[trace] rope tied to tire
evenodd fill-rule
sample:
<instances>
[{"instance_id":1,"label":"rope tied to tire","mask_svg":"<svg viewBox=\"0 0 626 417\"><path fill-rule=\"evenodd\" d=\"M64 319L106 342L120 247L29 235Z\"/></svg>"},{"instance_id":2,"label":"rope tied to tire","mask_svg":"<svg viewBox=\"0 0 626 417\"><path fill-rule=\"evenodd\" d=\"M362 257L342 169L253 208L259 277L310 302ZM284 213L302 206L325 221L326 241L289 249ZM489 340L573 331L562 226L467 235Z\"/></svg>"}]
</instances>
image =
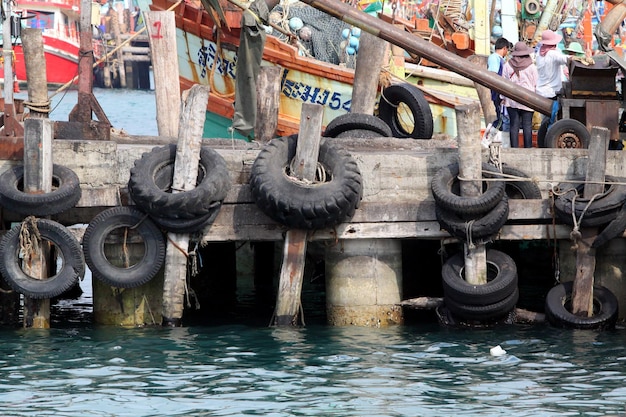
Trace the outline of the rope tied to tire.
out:
<instances>
[{"instance_id":1,"label":"rope tied to tire","mask_svg":"<svg viewBox=\"0 0 626 417\"><path fill-rule=\"evenodd\" d=\"M465 223L466 235L467 245L468 249L473 249L476 247L473 241L472 236L472 230L475 220L476 219L472 219Z\"/></svg>"},{"instance_id":2,"label":"rope tied to tire","mask_svg":"<svg viewBox=\"0 0 626 417\"><path fill-rule=\"evenodd\" d=\"M380 95L383 100L390 106L394 108L398 108L399 106L399 104L395 104L393 103L388 99L387 98L384 93L384 89L383 88Z\"/></svg>"},{"instance_id":3,"label":"rope tied to tire","mask_svg":"<svg viewBox=\"0 0 626 417\"><path fill-rule=\"evenodd\" d=\"M571 250L578 250L578 242L582 239L582 235L580 229L581 224L590 206L595 200L603 195L603 193L597 193L593 195L585 205L581 212L580 216L576 217L576 200L579 194L576 188L571 188L561 192L557 191L557 187L551 183L551 193L553 201L555 196L560 197L566 195L571 192L575 193L571 201L571 215L573 224L573 228L570 234L570 239L573 243ZM607 184L609 182L600 182L590 181L589 183Z\"/></svg>"},{"instance_id":4,"label":"rope tied to tire","mask_svg":"<svg viewBox=\"0 0 626 417\"><path fill-rule=\"evenodd\" d=\"M492 143L489 147L489 162L497 168L500 173L502 173L502 164L500 156L501 154L501 144L496 144Z\"/></svg>"},{"instance_id":5,"label":"rope tied to tire","mask_svg":"<svg viewBox=\"0 0 626 417\"><path fill-rule=\"evenodd\" d=\"M28 216L21 224L19 236L20 252L20 256L25 260L30 259L40 254L40 249L41 235L37 226L37 221L35 216Z\"/></svg>"}]
</instances>

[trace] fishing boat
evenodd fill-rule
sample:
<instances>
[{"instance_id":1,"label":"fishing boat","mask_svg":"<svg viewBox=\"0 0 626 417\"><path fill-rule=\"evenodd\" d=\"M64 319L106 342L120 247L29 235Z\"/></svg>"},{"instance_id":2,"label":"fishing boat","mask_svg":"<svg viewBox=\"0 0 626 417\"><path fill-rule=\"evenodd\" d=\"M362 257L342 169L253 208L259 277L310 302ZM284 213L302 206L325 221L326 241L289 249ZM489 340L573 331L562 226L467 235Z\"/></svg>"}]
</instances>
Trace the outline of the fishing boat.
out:
<instances>
[{"instance_id":1,"label":"fishing boat","mask_svg":"<svg viewBox=\"0 0 626 417\"><path fill-rule=\"evenodd\" d=\"M289 9L271 13L269 19L286 28L287 35L274 29L268 34L263 52L263 64L283 67L277 135L288 135L298 132L302 103L316 103L324 106L323 125L350 110L354 70L356 59L349 47L349 42L354 40L341 35L351 30L351 26L301 3L291 3ZM211 87L204 133L205 137L243 137L230 129L234 112L236 63L240 38L242 9L224 0L220 0L227 24L216 24L213 15L205 10L199 1L192 0L179 3L174 9L177 32L177 49L181 90L188 89L194 84L203 84ZM434 133L455 134L453 106L478 100L474 86L468 79L452 74L457 82L441 81L428 75L410 68L403 77L420 86L433 111ZM313 29L312 38L297 36L307 31L290 29L289 22L295 17L302 20L302 25ZM175 0L152 0L150 9L156 11L167 10L176 4ZM389 77L394 77L391 71L385 71ZM319 40L314 37L323 32ZM457 91L448 90L452 85Z\"/></svg>"},{"instance_id":2,"label":"fishing boat","mask_svg":"<svg viewBox=\"0 0 626 417\"><path fill-rule=\"evenodd\" d=\"M283 67L277 135L297 133L302 102L318 103L324 105L323 126L350 109L356 51L349 52L352 45L352 26L300 2L283 1L270 13L267 39L263 51L263 64ZM565 17L581 13L586 3L581 1L561 2L550 0L548 4L556 4L549 15L522 13L526 9L531 10L536 1L526 0L514 10L497 8L497 14L482 2L474 2L471 10L460 1L447 1L445 7L434 1L391 0L386 3L392 8L379 7L368 11L381 2L363 0L348 2L354 7L358 7L384 21L404 28L409 36L417 36L463 59L475 54L489 55L492 40L503 34L496 31L498 24L512 26L506 22L516 15L524 17L516 27L516 36L510 41L525 40L534 45L538 34L530 28L558 27L560 22L554 18L555 13ZM178 4L173 0L152 0L151 10L166 10L174 7L176 26L181 89L187 89L197 83L211 86L204 136L210 137L239 136L231 129L234 112L236 66L240 39L242 8L229 0L218 0L225 16L221 25L214 10L207 12L200 0L187 0ZM403 81L415 85L421 90L431 109L433 118L433 133L456 137L455 106L480 101L475 84L457 73L442 69L425 57L396 52L390 59L390 66L383 68L382 75L394 82ZM476 21L480 15L489 16L481 25ZM333 25L325 22L326 18L334 19ZM479 28L484 26L486 33L478 33ZM317 33L324 35L321 39L314 39ZM285 29L281 32L276 30L276 25ZM294 19L301 22L292 25Z\"/></svg>"},{"instance_id":3,"label":"fishing boat","mask_svg":"<svg viewBox=\"0 0 626 417\"><path fill-rule=\"evenodd\" d=\"M19 0L13 8L14 16L12 23L12 39L14 54L14 73L18 82L27 82L24 54L19 35L22 27L42 29L44 51L46 62L46 76L49 84L63 84L69 81L78 74L79 40L80 0Z\"/></svg>"}]
</instances>

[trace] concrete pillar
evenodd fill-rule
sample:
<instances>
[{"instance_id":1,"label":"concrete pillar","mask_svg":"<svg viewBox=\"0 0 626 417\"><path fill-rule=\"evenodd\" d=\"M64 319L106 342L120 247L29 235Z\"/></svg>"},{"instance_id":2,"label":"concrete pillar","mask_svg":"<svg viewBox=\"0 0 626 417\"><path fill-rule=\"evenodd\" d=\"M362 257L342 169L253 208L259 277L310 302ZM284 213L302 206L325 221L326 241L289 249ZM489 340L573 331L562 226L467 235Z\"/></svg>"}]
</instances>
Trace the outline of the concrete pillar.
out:
<instances>
[{"instance_id":1,"label":"concrete pillar","mask_svg":"<svg viewBox=\"0 0 626 417\"><path fill-rule=\"evenodd\" d=\"M328 323L332 325L353 325L369 327L381 327L403 323L402 308L397 304L401 301L402 281L402 256L400 239L356 239L342 241L335 245L328 247L326 251L326 305Z\"/></svg>"},{"instance_id":2,"label":"concrete pillar","mask_svg":"<svg viewBox=\"0 0 626 417\"><path fill-rule=\"evenodd\" d=\"M164 280L163 268L157 275L147 283L136 288L113 288L93 277L93 306L94 322L98 324L130 327L152 325L161 325L162 315L162 300ZM118 260L124 259L122 244L114 245L105 245L106 255L110 262L114 263ZM130 265L134 264L142 259L144 252L144 244L131 244L126 246L130 256Z\"/></svg>"},{"instance_id":3,"label":"concrete pillar","mask_svg":"<svg viewBox=\"0 0 626 417\"><path fill-rule=\"evenodd\" d=\"M606 287L616 296L619 303L619 318L622 319L626 318L626 239L617 238L610 241L596 250L596 263L594 277L594 284ZM571 250L571 241L561 241L559 255L560 253L561 280L565 282L574 280L576 272L575 252Z\"/></svg>"}]
</instances>

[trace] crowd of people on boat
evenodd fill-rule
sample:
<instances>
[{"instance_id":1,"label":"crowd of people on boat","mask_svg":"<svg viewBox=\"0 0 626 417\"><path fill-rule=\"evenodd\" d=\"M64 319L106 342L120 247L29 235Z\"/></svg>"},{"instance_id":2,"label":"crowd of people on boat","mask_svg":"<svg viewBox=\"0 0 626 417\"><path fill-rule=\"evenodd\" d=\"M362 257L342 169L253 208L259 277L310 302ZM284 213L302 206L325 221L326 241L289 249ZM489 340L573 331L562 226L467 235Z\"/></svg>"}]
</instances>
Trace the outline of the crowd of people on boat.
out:
<instances>
[{"instance_id":1,"label":"crowd of people on boat","mask_svg":"<svg viewBox=\"0 0 626 417\"><path fill-rule=\"evenodd\" d=\"M562 51L558 46L564 37L558 33L548 29L542 32L540 41L534 49L521 40L514 45L503 37L497 39L494 46L494 52L488 57L488 70L495 73L524 88L535 92L544 97L556 100L562 88L563 82L568 79L568 63L574 59L592 64L593 60L590 53L584 51L580 43L572 41ZM492 125L502 131L509 133L510 146L514 148L519 147L529 148L533 146L532 139L534 110L508 97L503 96L492 90L492 98L496 111L497 116ZM523 135L523 143L519 143L519 132L521 128ZM542 123L548 123L549 116L544 116Z\"/></svg>"}]
</instances>

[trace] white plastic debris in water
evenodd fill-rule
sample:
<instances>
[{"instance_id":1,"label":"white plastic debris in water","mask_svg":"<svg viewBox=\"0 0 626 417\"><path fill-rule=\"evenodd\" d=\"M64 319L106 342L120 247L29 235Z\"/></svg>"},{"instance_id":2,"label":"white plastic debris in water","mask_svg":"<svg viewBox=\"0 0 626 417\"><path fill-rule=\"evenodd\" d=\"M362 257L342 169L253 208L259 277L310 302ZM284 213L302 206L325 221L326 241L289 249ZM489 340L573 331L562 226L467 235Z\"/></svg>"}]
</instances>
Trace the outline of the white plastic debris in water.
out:
<instances>
[{"instance_id":1,"label":"white plastic debris in water","mask_svg":"<svg viewBox=\"0 0 626 417\"><path fill-rule=\"evenodd\" d=\"M490 354L493 356L501 356L507 353L506 352L504 349L502 349L500 345L498 345L496 346L491 348L490 350Z\"/></svg>"}]
</instances>

